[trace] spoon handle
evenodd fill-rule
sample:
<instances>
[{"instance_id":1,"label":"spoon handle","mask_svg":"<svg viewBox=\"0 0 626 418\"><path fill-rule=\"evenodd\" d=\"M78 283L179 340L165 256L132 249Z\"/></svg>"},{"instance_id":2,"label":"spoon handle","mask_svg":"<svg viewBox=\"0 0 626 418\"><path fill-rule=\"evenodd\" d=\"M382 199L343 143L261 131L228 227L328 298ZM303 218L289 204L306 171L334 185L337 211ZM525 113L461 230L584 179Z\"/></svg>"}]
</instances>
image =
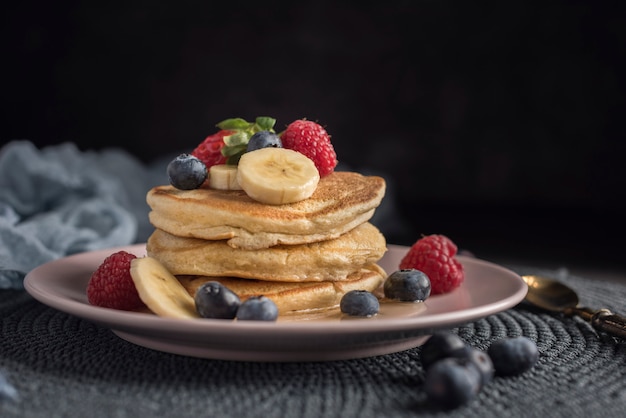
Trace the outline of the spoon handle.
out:
<instances>
[{"instance_id":1,"label":"spoon handle","mask_svg":"<svg viewBox=\"0 0 626 418\"><path fill-rule=\"evenodd\" d=\"M595 311L588 308L573 308L571 313L579 316L589 322L596 330L608 333L614 336L621 338L626 339L626 318L616 314L613 314L609 309L602 309Z\"/></svg>"}]
</instances>

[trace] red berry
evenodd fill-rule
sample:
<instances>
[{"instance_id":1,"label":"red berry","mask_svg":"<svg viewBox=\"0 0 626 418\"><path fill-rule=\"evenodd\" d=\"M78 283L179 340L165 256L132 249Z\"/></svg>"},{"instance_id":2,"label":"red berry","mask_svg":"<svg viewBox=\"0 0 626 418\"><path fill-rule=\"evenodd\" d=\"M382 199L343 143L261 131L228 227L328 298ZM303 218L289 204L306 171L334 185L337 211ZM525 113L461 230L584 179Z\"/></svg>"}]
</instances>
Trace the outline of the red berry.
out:
<instances>
[{"instance_id":1,"label":"red berry","mask_svg":"<svg viewBox=\"0 0 626 418\"><path fill-rule=\"evenodd\" d=\"M224 146L224 137L232 134L234 131L226 130L221 130L216 133L208 136L193 150L191 154L201 160L209 170L209 168L214 165L223 164L226 162L226 157L222 155L221 151Z\"/></svg>"},{"instance_id":2,"label":"red berry","mask_svg":"<svg viewBox=\"0 0 626 418\"><path fill-rule=\"evenodd\" d=\"M314 122L305 120L296 120L289 125L281 135L281 140L284 148L295 150L303 154L312 160L316 166L321 177L325 176L333 172L338 162L335 152L330 140L330 136L322 126Z\"/></svg>"},{"instance_id":3,"label":"red berry","mask_svg":"<svg viewBox=\"0 0 626 418\"><path fill-rule=\"evenodd\" d=\"M87 297L90 304L97 306L122 310L133 310L145 306L141 300L136 289L130 273L130 267L131 261L137 257L125 251L119 251L106 258L93 274L87 286Z\"/></svg>"},{"instance_id":4,"label":"red berry","mask_svg":"<svg viewBox=\"0 0 626 418\"><path fill-rule=\"evenodd\" d=\"M443 235L438 235L434 234L422 238L416 241L401 261L399 269L408 269L413 268L421 271L429 277L431 284L431 294L437 294L446 293L460 286L464 279L464 272L463 267L459 261L455 258L457 251L457 247L450 239Z\"/></svg>"}]
</instances>

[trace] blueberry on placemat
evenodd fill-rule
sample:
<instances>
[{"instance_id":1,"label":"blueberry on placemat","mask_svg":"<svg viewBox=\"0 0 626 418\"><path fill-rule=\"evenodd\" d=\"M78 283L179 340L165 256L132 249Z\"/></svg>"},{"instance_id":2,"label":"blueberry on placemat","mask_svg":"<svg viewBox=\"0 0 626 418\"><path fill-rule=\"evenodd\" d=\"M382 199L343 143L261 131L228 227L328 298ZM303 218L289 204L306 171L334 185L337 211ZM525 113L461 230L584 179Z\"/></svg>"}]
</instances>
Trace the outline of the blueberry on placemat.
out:
<instances>
[{"instance_id":1,"label":"blueberry on placemat","mask_svg":"<svg viewBox=\"0 0 626 418\"><path fill-rule=\"evenodd\" d=\"M493 342L487 351L493 362L496 374L504 376L516 375L524 372L532 368L537 361L539 356L538 348L534 342L526 337L521 336L519 337L503 339Z\"/></svg>"},{"instance_id":2,"label":"blueberry on placemat","mask_svg":"<svg viewBox=\"0 0 626 418\"><path fill-rule=\"evenodd\" d=\"M421 362L424 369L428 369L439 360L450 357L466 357L469 352L471 347L464 342L458 335L448 332L436 332L421 346Z\"/></svg>"},{"instance_id":3,"label":"blueberry on placemat","mask_svg":"<svg viewBox=\"0 0 626 418\"><path fill-rule=\"evenodd\" d=\"M445 408L455 408L468 402L476 396L481 388L481 379L480 375L475 368L467 367L463 359L450 357L437 362L427 371L424 388L429 399L436 404Z\"/></svg>"}]
</instances>

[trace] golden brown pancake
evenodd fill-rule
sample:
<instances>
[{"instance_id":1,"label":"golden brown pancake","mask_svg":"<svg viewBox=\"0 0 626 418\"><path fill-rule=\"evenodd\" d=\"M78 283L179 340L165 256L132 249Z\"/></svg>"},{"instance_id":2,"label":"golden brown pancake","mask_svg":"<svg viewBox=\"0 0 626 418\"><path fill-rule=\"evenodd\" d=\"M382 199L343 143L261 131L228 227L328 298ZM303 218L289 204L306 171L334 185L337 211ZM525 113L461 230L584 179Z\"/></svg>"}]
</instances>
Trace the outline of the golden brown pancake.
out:
<instances>
[{"instance_id":1,"label":"golden brown pancake","mask_svg":"<svg viewBox=\"0 0 626 418\"><path fill-rule=\"evenodd\" d=\"M157 228L176 236L214 240L224 240L233 248L260 249L282 244L295 245L333 239L369 220L385 194L385 180L380 176L365 176L352 172L335 172L321 179L316 190L310 198L299 202L281 205L268 205L253 200L243 191L227 191L211 189L206 186L193 190L179 190L171 186L157 186L147 193L147 202L151 208L149 215L150 222Z\"/></svg>"},{"instance_id":2,"label":"golden brown pancake","mask_svg":"<svg viewBox=\"0 0 626 418\"><path fill-rule=\"evenodd\" d=\"M182 238L157 229L147 241L147 254L161 262L173 275L226 276L284 282L302 282L337 281L344 280L349 274L381 259L386 251L386 239L375 226L367 222L334 239L315 243L295 245L280 245L265 249L255 250L247 250L232 248L224 241L213 241L194 238Z\"/></svg>"},{"instance_id":3,"label":"golden brown pancake","mask_svg":"<svg viewBox=\"0 0 626 418\"><path fill-rule=\"evenodd\" d=\"M338 306L343 295L351 290L366 290L372 292L380 286L386 277L385 271L377 265L371 264L351 274L346 280L339 282L324 282L296 283L274 282L235 278L196 276L178 276L179 281L193 297L201 285L209 281L218 281L234 292L243 300L251 296L263 295L271 299L277 306L281 315L309 310L315 310L326 309Z\"/></svg>"}]
</instances>

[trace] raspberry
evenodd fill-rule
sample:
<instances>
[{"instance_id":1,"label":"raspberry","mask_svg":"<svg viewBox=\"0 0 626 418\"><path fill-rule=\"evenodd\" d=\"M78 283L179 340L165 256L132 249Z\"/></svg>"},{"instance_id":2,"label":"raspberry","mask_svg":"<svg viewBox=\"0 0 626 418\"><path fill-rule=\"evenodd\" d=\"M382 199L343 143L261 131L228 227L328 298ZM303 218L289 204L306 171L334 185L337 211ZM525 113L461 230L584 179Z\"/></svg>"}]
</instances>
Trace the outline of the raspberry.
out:
<instances>
[{"instance_id":1,"label":"raspberry","mask_svg":"<svg viewBox=\"0 0 626 418\"><path fill-rule=\"evenodd\" d=\"M321 177L325 176L333 172L338 162L335 152L330 140L330 136L322 126L314 122L305 120L296 120L289 125L281 135L281 139L284 148L295 150L303 154L312 160L317 168Z\"/></svg>"},{"instance_id":2,"label":"raspberry","mask_svg":"<svg viewBox=\"0 0 626 418\"><path fill-rule=\"evenodd\" d=\"M464 272L463 267L455 257L457 251L457 247L450 239L443 235L430 235L422 238L415 242L401 261L399 269L416 269L421 271L429 277L431 284L431 295L446 293L460 286L464 279Z\"/></svg>"},{"instance_id":3,"label":"raspberry","mask_svg":"<svg viewBox=\"0 0 626 418\"><path fill-rule=\"evenodd\" d=\"M233 131L227 130L221 130L216 133L208 136L193 150L191 154L202 161L208 169L213 165L224 164L227 158L220 152L225 145L223 137L233 134Z\"/></svg>"},{"instance_id":4,"label":"raspberry","mask_svg":"<svg viewBox=\"0 0 626 418\"><path fill-rule=\"evenodd\" d=\"M131 261L137 257L125 251L119 251L106 258L93 274L87 286L87 297L90 304L97 306L122 310L133 310L145 306L140 298L136 289L130 273L130 267Z\"/></svg>"}]
</instances>

